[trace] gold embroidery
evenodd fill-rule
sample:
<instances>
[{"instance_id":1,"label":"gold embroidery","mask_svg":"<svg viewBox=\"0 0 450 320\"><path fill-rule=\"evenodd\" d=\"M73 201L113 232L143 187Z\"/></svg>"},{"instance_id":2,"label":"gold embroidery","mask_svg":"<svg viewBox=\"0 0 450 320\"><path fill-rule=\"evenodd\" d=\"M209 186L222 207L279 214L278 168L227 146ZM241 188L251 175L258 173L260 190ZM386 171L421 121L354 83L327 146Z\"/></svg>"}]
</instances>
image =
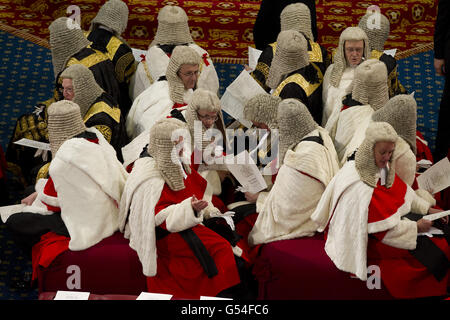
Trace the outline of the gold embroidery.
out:
<instances>
[{"instance_id":1,"label":"gold embroidery","mask_svg":"<svg viewBox=\"0 0 450 320\"><path fill-rule=\"evenodd\" d=\"M112 132L111 128L105 125L95 125L95 127L104 137L109 143L111 142Z\"/></svg>"},{"instance_id":2,"label":"gold embroidery","mask_svg":"<svg viewBox=\"0 0 450 320\"><path fill-rule=\"evenodd\" d=\"M154 82L153 78L151 76L148 66L146 61L142 61L142 65L143 64L146 75L149 80L150 84L153 84Z\"/></svg>"},{"instance_id":3,"label":"gold embroidery","mask_svg":"<svg viewBox=\"0 0 450 320\"><path fill-rule=\"evenodd\" d=\"M129 52L119 58L115 66L115 72L117 76L117 80L121 83L125 81L126 77L131 75L135 70L134 62L135 60L133 54ZM127 67L131 65L132 64L133 65L129 68L132 69L126 72Z\"/></svg>"},{"instance_id":4,"label":"gold embroidery","mask_svg":"<svg viewBox=\"0 0 450 320\"><path fill-rule=\"evenodd\" d=\"M89 68L90 67L100 63L109 59L107 55L104 54L97 50L93 49L94 50L96 54L92 54L80 60L77 59L73 57L69 59L69 60L66 67L68 67L75 64L82 64Z\"/></svg>"},{"instance_id":5,"label":"gold embroidery","mask_svg":"<svg viewBox=\"0 0 450 320\"><path fill-rule=\"evenodd\" d=\"M105 102L101 101L96 103L92 106L90 108L87 112L83 120L85 123L93 116L99 113L104 112L110 116L118 123L120 122L120 109L118 108L112 108L107 104Z\"/></svg>"},{"instance_id":6,"label":"gold embroidery","mask_svg":"<svg viewBox=\"0 0 450 320\"><path fill-rule=\"evenodd\" d=\"M383 54L383 52L376 50L372 50L371 55L370 53L370 58L373 59L377 59L378 61Z\"/></svg>"},{"instance_id":7,"label":"gold embroidery","mask_svg":"<svg viewBox=\"0 0 450 320\"><path fill-rule=\"evenodd\" d=\"M49 169L50 163L51 162L47 163L40 168L36 176L36 181L40 179L47 179L49 176Z\"/></svg>"},{"instance_id":8,"label":"gold embroidery","mask_svg":"<svg viewBox=\"0 0 450 320\"><path fill-rule=\"evenodd\" d=\"M279 96L284 87L289 83L293 82L299 85L305 92L305 93L308 97L321 85L322 81L317 82L319 83L312 84L307 81L303 76L297 73L290 76L283 81L276 89L273 93L274 96ZM313 64L312 65L316 68L318 67Z\"/></svg>"},{"instance_id":9,"label":"gold embroidery","mask_svg":"<svg viewBox=\"0 0 450 320\"><path fill-rule=\"evenodd\" d=\"M107 53L111 61L112 60L113 60L116 52L119 48L122 43L119 39L113 36L108 43L106 47Z\"/></svg>"},{"instance_id":10,"label":"gold embroidery","mask_svg":"<svg viewBox=\"0 0 450 320\"><path fill-rule=\"evenodd\" d=\"M310 62L323 62L323 60L322 51L320 46L317 42L309 41L309 42L311 46L311 51L308 51L309 58Z\"/></svg>"}]
</instances>

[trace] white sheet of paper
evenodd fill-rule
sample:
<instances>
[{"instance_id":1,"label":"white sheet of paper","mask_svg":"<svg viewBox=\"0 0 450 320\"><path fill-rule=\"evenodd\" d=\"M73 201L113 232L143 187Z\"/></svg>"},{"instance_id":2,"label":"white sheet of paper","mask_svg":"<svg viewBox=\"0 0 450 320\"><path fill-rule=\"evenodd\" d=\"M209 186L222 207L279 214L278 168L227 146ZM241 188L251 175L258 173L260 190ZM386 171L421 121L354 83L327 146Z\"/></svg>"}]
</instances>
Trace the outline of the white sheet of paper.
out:
<instances>
[{"instance_id":1,"label":"white sheet of paper","mask_svg":"<svg viewBox=\"0 0 450 320\"><path fill-rule=\"evenodd\" d=\"M204 296L200 296L200 300L234 300L230 298L217 297L205 296Z\"/></svg>"},{"instance_id":2,"label":"white sheet of paper","mask_svg":"<svg viewBox=\"0 0 450 320\"><path fill-rule=\"evenodd\" d=\"M444 234L443 231L434 227L433 228L432 226L428 232L418 233L418 236L425 235L429 237L433 237L433 235L440 235Z\"/></svg>"},{"instance_id":3,"label":"white sheet of paper","mask_svg":"<svg viewBox=\"0 0 450 320\"><path fill-rule=\"evenodd\" d=\"M89 298L90 293L89 292L69 291L57 291L56 296L55 294L54 300L88 300Z\"/></svg>"},{"instance_id":4,"label":"white sheet of paper","mask_svg":"<svg viewBox=\"0 0 450 320\"><path fill-rule=\"evenodd\" d=\"M423 159L419 161L418 160L417 165L421 168L427 168L431 167L432 163L430 160Z\"/></svg>"},{"instance_id":5,"label":"white sheet of paper","mask_svg":"<svg viewBox=\"0 0 450 320\"><path fill-rule=\"evenodd\" d=\"M426 215L422 218L431 221L433 221L444 217L450 215L450 210L446 210L448 211L444 211L432 214Z\"/></svg>"},{"instance_id":6,"label":"white sheet of paper","mask_svg":"<svg viewBox=\"0 0 450 320\"><path fill-rule=\"evenodd\" d=\"M137 48L132 48L132 52L134 57L137 62L141 62L142 58L141 57L142 54L145 56L147 52L146 50L136 49Z\"/></svg>"},{"instance_id":7,"label":"white sheet of paper","mask_svg":"<svg viewBox=\"0 0 450 320\"><path fill-rule=\"evenodd\" d=\"M32 140L30 139L23 138L13 143L20 145L34 148L39 149L46 150L50 151L50 144L48 143L41 142Z\"/></svg>"},{"instance_id":8,"label":"white sheet of paper","mask_svg":"<svg viewBox=\"0 0 450 320\"><path fill-rule=\"evenodd\" d=\"M247 120L243 117L243 109L247 101L258 94L267 94L264 90L252 77L246 70L243 70L239 76L227 87L221 99L222 109L226 112L231 116L236 119L249 129L252 125L251 122Z\"/></svg>"},{"instance_id":9,"label":"white sheet of paper","mask_svg":"<svg viewBox=\"0 0 450 320\"><path fill-rule=\"evenodd\" d=\"M256 69L256 66L259 58L262 52L262 51L255 48L249 46L248 49L248 53L249 67L250 67L252 71Z\"/></svg>"},{"instance_id":10,"label":"white sheet of paper","mask_svg":"<svg viewBox=\"0 0 450 320\"><path fill-rule=\"evenodd\" d=\"M450 186L450 163L447 157L445 157L417 177L418 186L428 191L432 194L439 192Z\"/></svg>"},{"instance_id":11,"label":"white sheet of paper","mask_svg":"<svg viewBox=\"0 0 450 320\"><path fill-rule=\"evenodd\" d=\"M144 147L149 143L149 130L146 130L139 135L121 149L124 161L123 163L125 168L126 167L131 163L137 160L142 152Z\"/></svg>"},{"instance_id":12,"label":"white sheet of paper","mask_svg":"<svg viewBox=\"0 0 450 320\"><path fill-rule=\"evenodd\" d=\"M2 223L6 223L7 219L13 214L17 213L22 212L23 208L27 206L24 204L15 204L17 205L12 205L0 207L0 210L1 220L4 222Z\"/></svg>"},{"instance_id":13,"label":"white sheet of paper","mask_svg":"<svg viewBox=\"0 0 450 320\"><path fill-rule=\"evenodd\" d=\"M247 192L256 193L267 188L267 185L260 171L246 150L238 154L235 158L232 154L225 157L225 164L227 165L228 169L242 186L242 192Z\"/></svg>"},{"instance_id":14,"label":"white sheet of paper","mask_svg":"<svg viewBox=\"0 0 450 320\"><path fill-rule=\"evenodd\" d=\"M169 294L153 293L145 292L141 292L141 293L137 298L136 300L169 300L171 299L173 295Z\"/></svg>"},{"instance_id":15,"label":"white sheet of paper","mask_svg":"<svg viewBox=\"0 0 450 320\"><path fill-rule=\"evenodd\" d=\"M388 55L391 55L392 57L396 57L395 56L397 49L391 49L389 50L384 50L384 53Z\"/></svg>"}]
</instances>

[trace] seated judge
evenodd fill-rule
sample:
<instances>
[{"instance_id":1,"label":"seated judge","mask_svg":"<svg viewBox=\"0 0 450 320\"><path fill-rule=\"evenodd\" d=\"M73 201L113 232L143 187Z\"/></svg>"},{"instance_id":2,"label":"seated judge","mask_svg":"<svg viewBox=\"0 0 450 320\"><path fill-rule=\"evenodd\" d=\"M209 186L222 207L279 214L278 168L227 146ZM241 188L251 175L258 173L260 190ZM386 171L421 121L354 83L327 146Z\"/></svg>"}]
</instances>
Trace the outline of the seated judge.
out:
<instances>
[{"instance_id":1,"label":"seated judge","mask_svg":"<svg viewBox=\"0 0 450 320\"><path fill-rule=\"evenodd\" d=\"M346 163L328 185L311 217L319 225L319 231L327 231L325 251L338 269L351 274L364 281L368 279L368 267L371 263L380 267L382 282L393 297L410 298L445 294L448 283L448 259L450 255L449 247L444 238L421 236L420 233L429 231L431 227L438 223L424 219L423 215L440 211L431 207L429 203L420 197L396 175L392 162L392 156L395 152L398 135L389 123L383 122L372 122L367 129L364 140L355 155L355 159ZM421 258L428 255L435 261L430 264Z\"/></svg>"},{"instance_id":2,"label":"seated judge","mask_svg":"<svg viewBox=\"0 0 450 320\"><path fill-rule=\"evenodd\" d=\"M221 292L240 283L239 274L234 255L232 243L204 225L207 219L223 215L211 202L211 191L207 182L183 160L190 158L189 145L186 144L189 134L185 123L177 119L171 118L158 121L150 130L150 139L146 154L136 161L126 184L120 205L120 229L130 241L130 246L137 251L144 273L147 277L148 292L172 294L177 297L198 299L200 295L215 296Z\"/></svg>"},{"instance_id":3,"label":"seated judge","mask_svg":"<svg viewBox=\"0 0 450 320\"><path fill-rule=\"evenodd\" d=\"M307 41L309 59L311 63L319 67L322 75L324 74L329 63L328 59L327 50L315 41L312 33L311 16L309 8L303 3L294 3L286 6L282 11L280 17L281 31L288 30L295 30L301 33ZM266 82L271 64L276 50L277 44L276 42L272 42L263 50L259 58L255 69L251 74L254 79L268 92L270 92L270 88L266 85Z\"/></svg>"},{"instance_id":4,"label":"seated judge","mask_svg":"<svg viewBox=\"0 0 450 320\"><path fill-rule=\"evenodd\" d=\"M117 159L116 152L97 129L86 127L81 117L79 106L74 102L63 100L51 104L48 109L48 128L51 151L53 158L49 170L49 175L47 179L39 179L35 186L36 192L22 202L26 205L21 212L13 214L7 219L6 224L12 232L18 244L27 251L43 240L37 251L43 252L50 239L60 240L61 236L67 238L61 250L84 250L96 244L118 230L118 205L128 175L121 164ZM38 261L33 261L33 266L37 266Z\"/></svg>"},{"instance_id":5,"label":"seated judge","mask_svg":"<svg viewBox=\"0 0 450 320\"><path fill-rule=\"evenodd\" d=\"M120 87L120 101L117 101L125 117L132 103L129 94L129 86L130 80L136 70L136 65L132 50L128 44L121 36L127 27L129 11L126 3L120 0L107 0L100 8L96 16L92 19L90 29L86 35L87 39L92 42L91 48L98 50L107 55L114 65L116 77Z\"/></svg>"},{"instance_id":6,"label":"seated judge","mask_svg":"<svg viewBox=\"0 0 450 320\"><path fill-rule=\"evenodd\" d=\"M280 97L264 94L258 94L247 101L244 107L243 114L245 119L251 122L253 126L248 131L254 131L249 133L250 138L257 136L259 143L266 134L267 136L265 142L255 150L254 149L248 150L250 154L256 153L256 164L264 171L263 176L270 190L278 170L277 162L278 156L278 131L277 112L279 104L282 100ZM248 192L246 192L246 197L248 201L255 202L256 198ZM253 147L250 143L249 147Z\"/></svg>"},{"instance_id":7,"label":"seated judge","mask_svg":"<svg viewBox=\"0 0 450 320\"><path fill-rule=\"evenodd\" d=\"M280 167L274 184L262 205L258 209L258 217L254 226L249 235L249 244L254 245L280 240L291 239L306 236L314 236L317 226L310 218L325 188L339 169L337 158L333 143L327 132L315 122L304 104L295 99L285 99L278 106L278 127L280 132L279 147L279 162Z\"/></svg>"},{"instance_id":8,"label":"seated judge","mask_svg":"<svg viewBox=\"0 0 450 320\"><path fill-rule=\"evenodd\" d=\"M323 104L323 116L321 120L322 127L326 127L327 122L333 111L342 107L342 98L348 93L347 89L353 80L355 68L362 62L370 57L370 50L368 38L365 32L360 27L347 27L341 34L339 38L339 43L333 58L333 62L327 69L323 78L322 98Z\"/></svg>"},{"instance_id":9,"label":"seated judge","mask_svg":"<svg viewBox=\"0 0 450 320\"><path fill-rule=\"evenodd\" d=\"M266 83L268 87L272 88L271 94L279 97L283 99L294 98L305 104L316 122L320 121L322 117L322 82L323 80L322 73L318 67L311 63L307 50L307 42L304 36L297 31L293 30L281 31L277 39L277 48L270 68Z\"/></svg>"},{"instance_id":10,"label":"seated judge","mask_svg":"<svg viewBox=\"0 0 450 320\"><path fill-rule=\"evenodd\" d=\"M388 54L384 53L384 47L390 32L390 23L387 17L378 11L371 11L369 8L367 13L361 18L357 26L362 29L367 35L370 48L370 59L377 59L386 64L388 76L389 97L392 97L398 94L406 94L407 92L403 85L400 82L398 78L398 66L395 57Z\"/></svg>"},{"instance_id":11,"label":"seated judge","mask_svg":"<svg viewBox=\"0 0 450 320\"><path fill-rule=\"evenodd\" d=\"M386 69L385 64L375 59L368 59L355 68L354 74L354 78L348 89L351 92L344 96L342 102L342 108L334 110L329 119L325 128L330 134L334 142L337 154L342 165L348 157L352 155L361 142L364 137L364 133L370 121L373 112L383 107L389 100Z\"/></svg>"},{"instance_id":12,"label":"seated judge","mask_svg":"<svg viewBox=\"0 0 450 320\"><path fill-rule=\"evenodd\" d=\"M166 5L158 12L158 24L155 37L151 43L145 56L138 65L136 73L133 77L130 89L130 94L134 100L137 96L161 77L165 75L171 54L176 46L187 46L195 50L202 59L199 65L199 74L197 86L218 94L219 86L219 79L213 63L207 51L194 42L190 30L186 13L181 7L174 5Z\"/></svg>"},{"instance_id":13,"label":"seated judge","mask_svg":"<svg viewBox=\"0 0 450 320\"><path fill-rule=\"evenodd\" d=\"M376 111L372 114L372 121L379 122L387 122L394 128L398 135L395 151L393 158L393 168L398 176L408 185L412 187L415 180L417 168L416 155L416 134L417 112L417 104L415 99L410 95L404 95L400 94L392 98L381 108Z\"/></svg>"},{"instance_id":14,"label":"seated judge","mask_svg":"<svg viewBox=\"0 0 450 320\"><path fill-rule=\"evenodd\" d=\"M79 26L71 19L64 17L60 17L51 23L49 27L50 35L49 40L55 79L55 84L52 98L38 104L38 108L33 112L23 115L18 119L7 149L6 156L8 163L8 168L14 175L19 176L25 186L34 185L37 171L41 168L45 161L40 158L34 158L35 149L31 148L26 148L13 143L19 140L25 138L36 141L48 143L47 120L47 108L51 103L63 99L60 76L63 71L68 67L75 64L82 64L91 70L97 83L103 90L111 95L117 104L119 100L119 86L115 74L113 64L106 55L99 51L91 48L89 40L87 40Z\"/></svg>"},{"instance_id":15,"label":"seated judge","mask_svg":"<svg viewBox=\"0 0 450 320\"><path fill-rule=\"evenodd\" d=\"M92 73L89 69L82 65L77 64L69 67L61 73L61 89L64 99L69 101L73 101L79 106L81 115L86 127L95 127L113 147L116 151L117 157L122 162L122 157L121 148L128 142L128 138L126 134L125 121L119 108L111 96L107 93L96 83ZM47 178L50 161L38 170L37 179L43 178Z\"/></svg>"},{"instance_id":16,"label":"seated judge","mask_svg":"<svg viewBox=\"0 0 450 320\"><path fill-rule=\"evenodd\" d=\"M187 46L177 46L173 51L166 71L165 76L161 77L149 87L142 92L134 101L126 120L126 125L128 136L133 139L143 132L148 130L159 120L180 112L184 115L188 103L193 92L197 88L197 84L200 73L201 58L195 50Z\"/></svg>"}]
</instances>

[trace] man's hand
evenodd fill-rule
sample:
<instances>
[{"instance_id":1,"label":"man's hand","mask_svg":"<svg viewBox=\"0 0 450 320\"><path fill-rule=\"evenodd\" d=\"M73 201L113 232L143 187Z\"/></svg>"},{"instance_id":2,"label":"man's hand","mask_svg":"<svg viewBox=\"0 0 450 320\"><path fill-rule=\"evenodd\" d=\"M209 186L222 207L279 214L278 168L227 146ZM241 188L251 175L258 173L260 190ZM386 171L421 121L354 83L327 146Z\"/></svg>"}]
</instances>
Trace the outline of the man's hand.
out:
<instances>
[{"instance_id":1,"label":"man's hand","mask_svg":"<svg viewBox=\"0 0 450 320\"><path fill-rule=\"evenodd\" d=\"M26 204L27 206L31 206L35 200L37 196L37 192L35 192L31 194L25 198L21 200L21 204Z\"/></svg>"},{"instance_id":2,"label":"man's hand","mask_svg":"<svg viewBox=\"0 0 450 320\"><path fill-rule=\"evenodd\" d=\"M428 232L433 224L432 221L427 220L422 218L423 219L418 220L417 223L417 227L418 233Z\"/></svg>"},{"instance_id":3,"label":"man's hand","mask_svg":"<svg viewBox=\"0 0 450 320\"><path fill-rule=\"evenodd\" d=\"M444 76L446 72L445 67L445 60L443 59L438 59L434 58L434 67L437 75Z\"/></svg>"},{"instance_id":4,"label":"man's hand","mask_svg":"<svg viewBox=\"0 0 450 320\"><path fill-rule=\"evenodd\" d=\"M204 200L198 200L193 194L191 201L192 208L193 208L195 212L198 212L202 210L208 206L208 202Z\"/></svg>"},{"instance_id":5,"label":"man's hand","mask_svg":"<svg viewBox=\"0 0 450 320\"><path fill-rule=\"evenodd\" d=\"M255 203L257 201L259 193L255 193L245 192L244 194L247 201L251 203Z\"/></svg>"}]
</instances>

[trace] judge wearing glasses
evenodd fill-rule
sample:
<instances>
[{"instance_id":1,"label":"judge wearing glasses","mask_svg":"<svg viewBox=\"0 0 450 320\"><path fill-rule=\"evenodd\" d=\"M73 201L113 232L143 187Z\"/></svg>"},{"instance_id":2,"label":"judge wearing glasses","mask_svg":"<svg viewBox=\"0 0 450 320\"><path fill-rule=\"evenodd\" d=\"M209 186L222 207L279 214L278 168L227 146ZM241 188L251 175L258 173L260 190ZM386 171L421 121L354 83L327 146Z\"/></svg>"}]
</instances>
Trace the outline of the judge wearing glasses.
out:
<instances>
[{"instance_id":1,"label":"judge wearing glasses","mask_svg":"<svg viewBox=\"0 0 450 320\"><path fill-rule=\"evenodd\" d=\"M173 51L165 75L161 77L136 97L127 117L126 126L129 137L134 138L144 132L149 131L152 126L159 120L165 118L172 117L181 119L184 115L193 92L196 89L200 71L199 67L201 62L201 58L195 50L186 46L177 46Z\"/></svg>"}]
</instances>

